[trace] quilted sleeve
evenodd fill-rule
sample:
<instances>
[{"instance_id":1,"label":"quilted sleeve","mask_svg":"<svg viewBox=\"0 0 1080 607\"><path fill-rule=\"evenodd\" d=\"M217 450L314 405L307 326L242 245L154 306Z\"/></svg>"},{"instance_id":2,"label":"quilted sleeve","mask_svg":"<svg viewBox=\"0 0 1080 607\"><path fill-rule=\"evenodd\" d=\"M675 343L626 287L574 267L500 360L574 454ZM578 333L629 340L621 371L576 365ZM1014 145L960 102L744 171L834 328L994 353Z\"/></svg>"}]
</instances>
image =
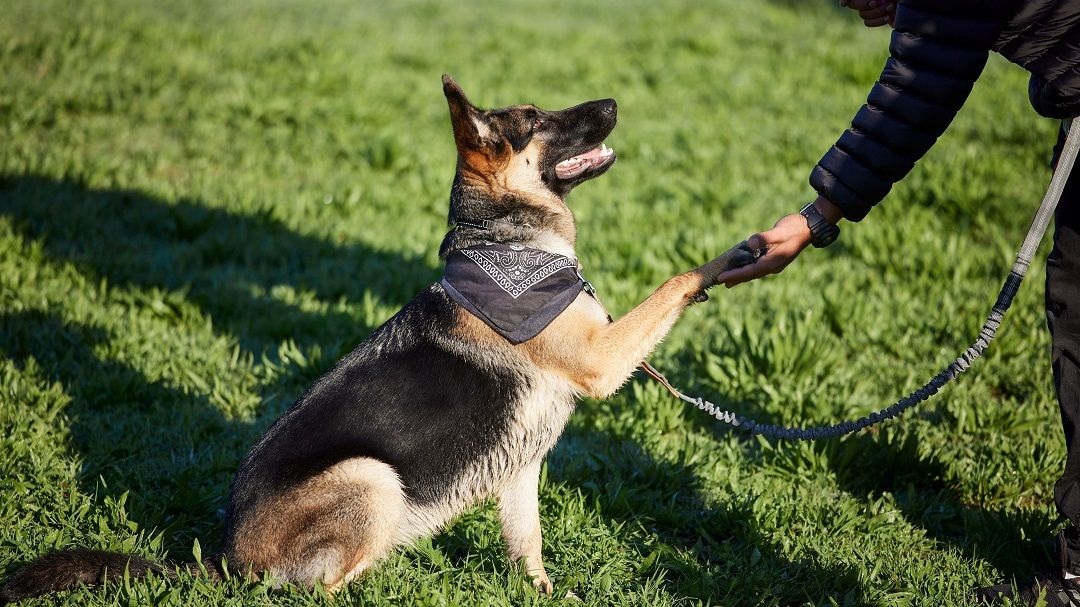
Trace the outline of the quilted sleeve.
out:
<instances>
[{"instance_id":1,"label":"quilted sleeve","mask_svg":"<svg viewBox=\"0 0 1080 607\"><path fill-rule=\"evenodd\" d=\"M855 116L850 126L814 167L809 182L818 192L838 206L848 220L859 221L890 191L892 184L903 178L944 132L966 100L983 69L1003 22L992 12L973 10L957 14L957 5L977 3L925 2L902 2L897 7L890 47L891 56L863 106ZM949 6L950 13L939 12L942 5Z\"/></svg>"}]
</instances>

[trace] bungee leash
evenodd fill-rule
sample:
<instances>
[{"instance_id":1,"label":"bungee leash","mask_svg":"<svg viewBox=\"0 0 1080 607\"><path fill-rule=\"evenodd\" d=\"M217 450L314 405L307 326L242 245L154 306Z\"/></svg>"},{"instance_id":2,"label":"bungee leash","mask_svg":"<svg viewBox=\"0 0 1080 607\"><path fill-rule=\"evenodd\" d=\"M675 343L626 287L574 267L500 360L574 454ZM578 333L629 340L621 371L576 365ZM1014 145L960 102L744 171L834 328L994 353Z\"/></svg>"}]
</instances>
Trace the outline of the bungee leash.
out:
<instances>
[{"instance_id":1,"label":"bungee leash","mask_svg":"<svg viewBox=\"0 0 1080 607\"><path fill-rule=\"evenodd\" d=\"M813 440L843 436L896 417L915 405L927 400L948 383L967 370L976 358L984 352L993 339L1021 284L1058 204L1080 148L1080 128L1069 128L1065 143L1047 191L1018 253L1013 267L999 293L996 301L975 342L955 360L921 387L888 407L861 418L836 424L810 427L790 427L761 423L724 409L700 397L691 397L678 389L661 373L647 362L641 362L641 368L677 398L698 408L725 424L748 433L784 440Z\"/></svg>"}]
</instances>

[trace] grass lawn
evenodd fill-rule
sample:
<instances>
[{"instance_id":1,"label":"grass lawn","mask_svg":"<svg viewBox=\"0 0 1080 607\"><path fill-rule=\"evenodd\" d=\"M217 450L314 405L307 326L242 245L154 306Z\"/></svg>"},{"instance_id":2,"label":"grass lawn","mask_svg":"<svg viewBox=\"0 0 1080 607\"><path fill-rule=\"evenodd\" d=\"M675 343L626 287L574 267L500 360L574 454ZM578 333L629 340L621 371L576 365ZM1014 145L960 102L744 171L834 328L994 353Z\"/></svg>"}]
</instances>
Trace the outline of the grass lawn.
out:
<instances>
[{"instance_id":1,"label":"grass lawn","mask_svg":"<svg viewBox=\"0 0 1080 607\"><path fill-rule=\"evenodd\" d=\"M607 142L621 157L611 172L572 194L586 272L616 315L627 311L667 277L703 262L811 197L806 175L859 107L887 55L888 37L828 2L597 2L263 1L77 2L10 0L0 20L0 578L46 550L79 545L178 560L213 552L221 543L221 516L233 470L257 437L323 371L441 273L438 257L455 157L439 75L449 71L483 107L530 102L552 109L610 95L619 101L620 124ZM572 590L590 605L964 605L968 589L1049 567L1057 521L1050 490L1065 459L1043 321L1040 257L989 355L939 397L901 420L845 439L811 444L773 444L728 432L639 377L606 402L583 401L545 467L540 494L546 561L559 597ZM838 245L806 254L782 275L727 291L690 310L652 359L677 384L749 416L782 423L825 424L886 406L939 370L976 336L1049 178L1047 161L1056 126L1028 108L1025 72L994 57L963 112L932 152L865 222L845 227ZM214 605L513 605L559 603L533 593L523 572L506 562L493 505L482 503L436 537L400 551L332 600L317 592L160 578L56 595L31 604Z\"/></svg>"}]
</instances>

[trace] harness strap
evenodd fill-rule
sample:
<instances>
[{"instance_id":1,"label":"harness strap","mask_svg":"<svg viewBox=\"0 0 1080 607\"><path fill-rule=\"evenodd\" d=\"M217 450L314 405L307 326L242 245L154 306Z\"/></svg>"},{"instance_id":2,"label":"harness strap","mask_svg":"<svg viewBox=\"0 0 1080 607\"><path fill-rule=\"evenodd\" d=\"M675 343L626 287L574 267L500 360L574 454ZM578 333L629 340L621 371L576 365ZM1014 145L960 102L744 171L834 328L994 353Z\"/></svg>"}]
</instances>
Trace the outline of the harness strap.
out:
<instances>
[{"instance_id":1,"label":"harness strap","mask_svg":"<svg viewBox=\"0 0 1080 607\"><path fill-rule=\"evenodd\" d=\"M495 228L496 224L493 220L483 220L479 222L472 222L456 220L453 227L454 228L461 226L484 230L491 230Z\"/></svg>"},{"instance_id":2,"label":"harness strap","mask_svg":"<svg viewBox=\"0 0 1080 607\"><path fill-rule=\"evenodd\" d=\"M496 229L500 225L512 228L527 228L532 227L527 223L521 225L505 219L487 219L472 221L459 220L455 219L450 229L455 229L459 227L467 227L481 230L492 231Z\"/></svg>"}]
</instances>

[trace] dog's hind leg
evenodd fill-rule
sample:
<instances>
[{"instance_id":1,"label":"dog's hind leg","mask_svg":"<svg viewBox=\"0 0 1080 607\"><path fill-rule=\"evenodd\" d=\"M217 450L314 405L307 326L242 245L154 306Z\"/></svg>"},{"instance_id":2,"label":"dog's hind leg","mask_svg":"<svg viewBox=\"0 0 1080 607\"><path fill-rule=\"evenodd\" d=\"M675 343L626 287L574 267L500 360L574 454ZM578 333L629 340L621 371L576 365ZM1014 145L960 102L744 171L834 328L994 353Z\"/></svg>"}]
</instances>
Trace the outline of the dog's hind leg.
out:
<instances>
[{"instance_id":1,"label":"dog's hind leg","mask_svg":"<svg viewBox=\"0 0 1080 607\"><path fill-rule=\"evenodd\" d=\"M333 592L359 575L387 553L393 546L398 529L404 516L405 499L400 480L394 471L388 464L369 458L358 458L340 463L330 469L329 474L340 480L347 493L352 493L352 499L342 506L342 512L348 522L356 525L354 531L358 540L353 546L353 554L348 554L340 575L335 581L323 578L328 590Z\"/></svg>"},{"instance_id":2,"label":"dog's hind leg","mask_svg":"<svg viewBox=\"0 0 1080 607\"><path fill-rule=\"evenodd\" d=\"M357 458L339 463L280 496L264 507L238 532L233 561L247 564L254 572L267 571L275 578L309 587L321 582L331 592L357 576L391 549L404 514L405 499L399 478L388 464L369 458Z\"/></svg>"},{"instance_id":3,"label":"dog's hind leg","mask_svg":"<svg viewBox=\"0 0 1080 607\"><path fill-rule=\"evenodd\" d=\"M533 577L533 586L550 596L553 588L544 568L541 555L542 539L538 507L538 490L539 474L541 462L538 461L519 472L498 496L498 504L503 537L507 543L510 558L515 561L524 560L528 574Z\"/></svg>"}]
</instances>

